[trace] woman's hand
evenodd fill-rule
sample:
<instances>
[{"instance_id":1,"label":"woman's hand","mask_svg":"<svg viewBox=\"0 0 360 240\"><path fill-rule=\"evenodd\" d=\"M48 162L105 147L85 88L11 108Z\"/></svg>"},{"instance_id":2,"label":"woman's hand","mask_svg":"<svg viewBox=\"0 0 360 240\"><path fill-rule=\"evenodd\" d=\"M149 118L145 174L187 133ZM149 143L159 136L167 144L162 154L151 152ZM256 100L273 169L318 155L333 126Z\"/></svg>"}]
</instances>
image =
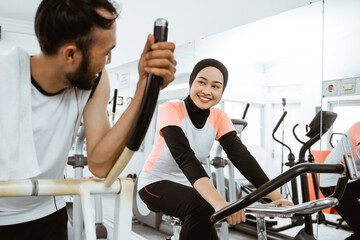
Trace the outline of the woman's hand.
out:
<instances>
[{"instance_id":1,"label":"woman's hand","mask_svg":"<svg viewBox=\"0 0 360 240\"><path fill-rule=\"evenodd\" d=\"M268 197L272 200L271 204L273 204L277 206L294 206L294 204L283 198L282 194L277 190L275 190L269 194L268 193Z\"/></svg>"},{"instance_id":2,"label":"woman's hand","mask_svg":"<svg viewBox=\"0 0 360 240\"><path fill-rule=\"evenodd\" d=\"M234 225L238 224L242 222L245 222L246 218L244 209L241 210L231 215L226 218L228 224ZM223 201L223 202L215 207L215 211L218 211L225 207L229 205L229 203L225 201Z\"/></svg>"},{"instance_id":3,"label":"woman's hand","mask_svg":"<svg viewBox=\"0 0 360 240\"><path fill-rule=\"evenodd\" d=\"M295 205L291 202L285 199L281 199L277 200L270 203L273 204L277 206L293 206Z\"/></svg>"}]
</instances>

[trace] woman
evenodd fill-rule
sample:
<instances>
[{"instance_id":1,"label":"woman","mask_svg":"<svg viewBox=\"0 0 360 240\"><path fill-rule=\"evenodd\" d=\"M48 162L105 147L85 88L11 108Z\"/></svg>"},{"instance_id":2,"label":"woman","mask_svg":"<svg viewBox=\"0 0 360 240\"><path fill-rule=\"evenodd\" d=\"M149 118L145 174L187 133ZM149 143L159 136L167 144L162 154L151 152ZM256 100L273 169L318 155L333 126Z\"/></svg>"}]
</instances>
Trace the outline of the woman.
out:
<instances>
[{"instance_id":1,"label":"woman","mask_svg":"<svg viewBox=\"0 0 360 240\"><path fill-rule=\"evenodd\" d=\"M229 205L221 196L213 185L200 162L208 157L215 138L219 141L228 157L239 170L254 186L258 187L265 183L269 180L256 161L239 139L231 120L221 109L213 108L220 101L228 79L228 73L226 67L220 62L214 59L205 59L196 64L190 76L190 94L184 101L164 103L160 108L157 121L160 136L139 177L138 185L139 195L147 206L151 210L180 218L183 223L179 239L218 239L216 231L209 217L215 212ZM292 205L292 203L282 199L282 195L277 190L268 195L275 205ZM242 210L226 218L227 222L234 225L245 220L245 214Z\"/></svg>"}]
</instances>

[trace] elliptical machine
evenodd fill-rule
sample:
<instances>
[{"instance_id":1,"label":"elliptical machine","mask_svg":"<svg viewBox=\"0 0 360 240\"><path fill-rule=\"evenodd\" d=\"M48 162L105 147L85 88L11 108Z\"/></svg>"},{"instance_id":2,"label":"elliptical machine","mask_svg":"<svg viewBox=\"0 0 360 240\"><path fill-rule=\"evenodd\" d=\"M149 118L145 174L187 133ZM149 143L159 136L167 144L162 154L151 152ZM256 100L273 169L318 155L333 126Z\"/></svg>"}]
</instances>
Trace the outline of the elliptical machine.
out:
<instances>
[{"instance_id":1,"label":"elliptical machine","mask_svg":"<svg viewBox=\"0 0 360 240\"><path fill-rule=\"evenodd\" d=\"M295 132L298 124L294 125L293 131L294 137L302 144L297 162L295 162L295 158L289 146L277 139L276 140L275 133L282 122L283 122L287 112L285 111L274 129L272 136L273 136L274 140L281 144L289 150L288 161L285 165L291 168L298 164L305 163L314 163L314 158L310 150L311 146L317 142L323 134L327 132L336 120L337 114L332 112L326 111L319 112L314 118L309 125L305 126L307 131L306 136L310 138L309 140L305 142L299 139ZM292 218L292 223L277 230L283 230L300 225L305 224L305 228L300 231L298 235L307 236L303 239L313 239L313 233L312 222L325 223L323 213L319 210L317 219L323 219L319 221L312 221L311 215L304 216L296 216ZM309 186L307 173L300 176L302 199L303 203L311 201L310 200ZM297 182L296 178L291 179L292 200L295 205L299 205L299 199ZM315 173L311 173L314 186L315 194L317 199L320 199L318 190L319 188L317 175ZM307 162L305 159L305 155L307 151L309 152Z\"/></svg>"},{"instance_id":2,"label":"elliptical machine","mask_svg":"<svg viewBox=\"0 0 360 240\"><path fill-rule=\"evenodd\" d=\"M303 156L301 159L299 155L299 160L296 164L295 157L290 147L283 142L279 140L274 136L279 126L284 120L287 113L285 110L279 121L274 129L272 136L274 140L289 150L288 161L283 165L289 166L290 168L301 162L305 162L305 154L308 150L307 163L315 163L315 159L313 154L311 152L311 146L308 147L307 150L303 151ZM312 223L316 223L335 226L337 228L349 229L349 227L341 224L341 222L338 223L327 220L323 212L319 211L316 216L316 220L312 220ZM323 111L323 118L322 122L326 125L323 130L324 131L322 134L326 133L328 129L332 126L331 121L335 121L336 117L332 112ZM316 173L311 173L310 177L312 181L310 181L313 186L314 194L316 199L320 199L319 187L318 178ZM298 187L296 179L291 179L292 200L294 204L298 204L299 202ZM314 119L310 124L305 126L307 132L306 136L310 137L314 134L311 131L309 134L309 127L314 129L315 124L314 121L321 121ZM304 146L306 143L300 139L297 135L295 130L300 124L296 124L292 130L294 136L296 140ZM305 183L304 184L302 180L302 192L304 191L303 188L305 188L305 191L309 192L309 182ZM301 219L292 218L293 222L291 223L301 225L303 220Z\"/></svg>"},{"instance_id":3,"label":"elliptical machine","mask_svg":"<svg viewBox=\"0 0 360 240\"><path fill-rule=\"evenodd\" d=\"M258 239L267 239L266 230L263 219L264 216L277 216L286 217L286 214L295 215L297 214L304 218L305 226L295 237L296 240L315 239L313 234L311 214L315 213L320 210L338 205L338 201L342 196L343 192L347 183L348 179L359 179L360 175L354 167L356 165L349 160L345 161L346 167L342 164L325 164L305 163L305 153L315 142L319 140L321 135L325 133L332 125L336 118L337 114L324 111L317 114L313 120L309 125L310 129L306 135L311 139L305 142L299 152L299 160L296 165L274 179L260 187L256 190L238 201L215 213L210 219L214 222L218 222L237 211L246 208L247 211L251 211L256 213L258 217ZM264 208L252 207L247 207L262 197L281 186L290 180L300 175L301 179L301 184L303 203L295 205L294 207L280 207L269 206ZM309 193L307 187L307 173L338 173L343 176L339 179L334 194L329 198L316 200L309 203Z\"/></svg>"},{"instance_id":4,"label":"elliptical machine","mask_svg":"<svg viewBox=\"0 0 360 240\"><path fill-rule=\"evenodd\" d=\"M292 152L290 147L276 138L275 134L280 125L283 121L287 113L285 110L282 116L276 125L273 131L273 138L289 150L288 161L285 165L291 168L301 163L305 163L305 155L312 145L316 143L321 138L319 137L328 131L328 130L333 124L336 118L337 114L331 112L323 111L321 116L319 112L311 122L307 128L307 132L306 136L310 138L307 142L300 142L303 144L299 152L299 159L297 163L295 160L295 156ZM277 227L277 221L271 219L266 221L266 228L268 231L268 239L274 240L287 239L292 239L292 237L279 233L282 231L305 224L305 230L298 234L309 236L313 235L312 223L317 221L312 221L311 216L294 215L291 219L291 223L285 226ZM243 224L234 225L234 229L244 233L256 236L258 235L256 228L257 223L255 218L251 215L247 215L247 221ZM301 180L301 189L303 202L309 202L309 192L307 175L304 174L300 176ZM292 200L295 205L299 205L299 200L297 182L297 178L291 179ZM243 193L250 194L255 190L250 186L245 187L247 188L241 187ZM308 162L313 162L313 156L309 154ZM261 198L256 201L263 203L269 202ZM317 177L314 173L313 178L316 185ZM314 239L305 237L304 239ZM298 138L295 133L295 137ZM240 196L238 199L244 196ZM321 220L321 214L319 218Z\"/></svg>"}]
</instances>

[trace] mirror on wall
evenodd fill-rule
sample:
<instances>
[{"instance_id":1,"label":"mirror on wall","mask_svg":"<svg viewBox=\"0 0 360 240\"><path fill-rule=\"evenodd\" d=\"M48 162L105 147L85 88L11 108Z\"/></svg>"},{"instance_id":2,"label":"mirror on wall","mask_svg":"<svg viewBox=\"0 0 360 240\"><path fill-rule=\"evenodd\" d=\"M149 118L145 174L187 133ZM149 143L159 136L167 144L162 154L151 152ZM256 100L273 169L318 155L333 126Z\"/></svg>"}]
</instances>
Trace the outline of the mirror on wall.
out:
<instances>
[{"instance_id":1,"label":"mirror on wall","mask_svg":"<svg viewBox=\"0 0 360 240\"><path fill-rule=\"evenodd\" d=\"M111 64L107 66L111 82L111 95L118 89L118 118L130 101L136 87L137 77L137 59L141 52L145 37L152 29L153 20L158 17L166 17L170 23L169 39L177 44L175 55L178 62L176 80L160 94L160 101L185 98L188 93L188 78L194 64L201 59L207 57L217 58L225 63L230 73L229 83L220 106L233 118L242 118L246 103L251 103L246 118L250 122L242 136L243 140L265 169L270 169L269 175L273 177L281 171L281 159L286 160L287 152L271 138L272 130L285 109L289 112L285 120L285 128L278 132L282 138L282 130L287 143L293 147L293 152L297 151L298 146L291 133L291 128L294 124L309 121L313 115L315 106L320 106L319 92L321 87L320 74L322 1L304 0L283 1L277 0L266 2L260 0L246 1L229 0L226 5L220 2L192 1L188 0L170 4L159 0L158 8L153 11L138 8L139 3L133 1L119 0L122 5L118 26L118 43L114 50ZM18 3L22 0L15 0L10 3L0 3L0 24L2 28L0 44L0 51L6 50L14 46L20 46L26 49L32 54L37 54L40 50L33 29L33 21L39 1L33 1L31 7ZM125 175L141 168L144 160L151 150L153 140L151 135L149 144L145 143L143 151L135 156L134 168L124 171ZM149 2L141 1L143 7ZM287 106L283 106L283 100L284 98ZM155 122L151 128L155 131ZM109 111L113 110L109 103Z\"/></svg>"},{"instance_id":2,"label":"mirror on wall","mask_svg":"<svg viewBox=\"0 0 360 240\"><path fill-rule=\"evenodd\" d=\"M288 113L284 121L284 127L278 129L276 136L288 144L296 156L301 144L293 137L292 129L295 124L299 124L298 132L299 136L305 136L306 131L305 125L309 123L314 116L316 107L321 106L321 97L322 43L322 17L323 5L322 1L308 1L291 10L269 15L264 18L234 27L225 31L195 39L184 44L177 45L175 56L178 62L176 80L160 93L159 103L176 99L184 99L188 94L189 90L188 79L193 66L200 60L206 58L215 58L223 62L229 70L229 82L220 105L231 118L242 118L247 103L251 104L245 118L249 123L241 136L245 144L254 155L271 179L289 168L285 165L289 151L273 140L272 133L274 128L285 110ZM136 75L136 62L109 69L111 79L116 80L127 76L132 80ZM154 119L147 136L144 151L134 156L141 165L151 150L156 130ZM124 89L119 89L119 95L125 95L137 86L132 82L125 79L128 83Z\"/></svg>"},{"instance_id":3,"label":"mirror on wall","mask_svg":"<svg viewBox=\"0 0 360 240\"><path fill-rule=\"evenodd\" d=\"M242 135L242 140L271 177L275 177L282 171L287 170L286 166L288 151L272 139L272 131L285 110L288 113L284 121L284 128L279 128L275 135L290 146L296 156L301 144L294 139L292 129L295 124L300 124L298 131L300 136L305 135L305 125L315 116L315 108L321 106L321 99L319 95L321 91L322 47L322 2L319 1L311 4L269 17L213 35L192 42L187 45L187 64L190 73L193 65L198 61L204 58L216 58L223 62L229 70L229 81L222 100L218 107L223 108L230 118L242 118L246 105L251 104L245 118L249 123ZM181 93L183 98L188 94L188 75L185 74L178 85L177 93ZM169 94L168 89L161 94Z\"/></svg>"},{"instance_id":4,"label":"mirror on wall","mask_svg":"<svg viewBox=\"0 0 360 240\"><path fill-rule=\"evenodd\" d=\"M333 126L327 134L323 138L323 149L330 150L338 143L342 136L334 133L345 133L355 122L360 121L360 26L360 2L356 0L326 0L324 7L324 60L323 67L322 106L322 110L332 111L338 114Z\"/></svg>"}]
</instances>

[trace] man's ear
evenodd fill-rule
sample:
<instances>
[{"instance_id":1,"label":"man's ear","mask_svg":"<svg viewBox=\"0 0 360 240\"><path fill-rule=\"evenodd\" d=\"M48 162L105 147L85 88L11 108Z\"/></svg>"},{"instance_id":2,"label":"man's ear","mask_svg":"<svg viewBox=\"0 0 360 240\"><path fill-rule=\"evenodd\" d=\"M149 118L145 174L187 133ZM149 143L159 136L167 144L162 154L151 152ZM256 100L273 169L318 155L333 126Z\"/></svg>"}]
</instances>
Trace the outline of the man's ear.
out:
<instances>
[{"instance_id":1,"label":"man's ear","mask_svg":"<svg viewBox=\"0 0 360 240\"><path fill-rule=\"evenodd\" d=\"M81 53L78 48L77 48L75 44L67 44L63 46L62 53L63 57L65 61L66 62L71 64L75 63L80 60L81 60Z\"/></svg>"}]
</instances>

